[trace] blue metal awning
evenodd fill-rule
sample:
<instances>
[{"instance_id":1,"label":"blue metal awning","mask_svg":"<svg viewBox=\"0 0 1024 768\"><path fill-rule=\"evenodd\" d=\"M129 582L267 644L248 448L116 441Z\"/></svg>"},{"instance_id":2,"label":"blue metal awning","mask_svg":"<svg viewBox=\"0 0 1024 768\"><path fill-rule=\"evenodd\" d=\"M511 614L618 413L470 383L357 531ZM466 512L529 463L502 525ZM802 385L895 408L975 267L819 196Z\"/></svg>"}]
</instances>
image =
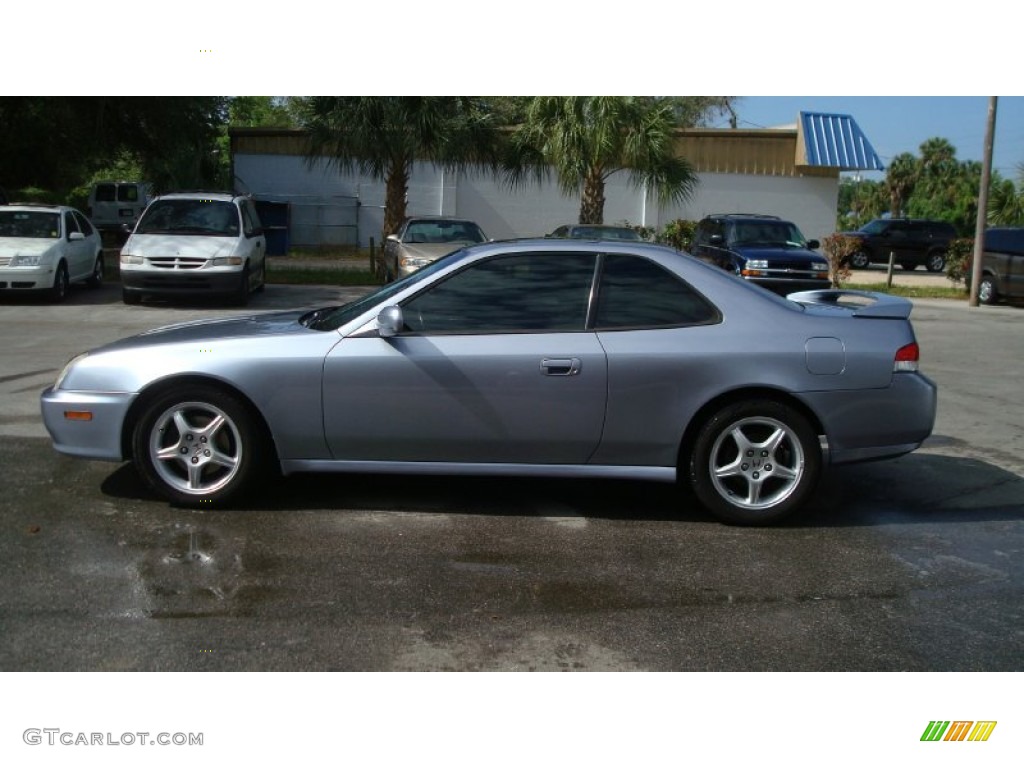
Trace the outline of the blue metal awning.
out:
<instances>
[{"instance_id":1,"label":"blue metal awning","mask_svg":"<svg viewBox=\"0 0 1024 768\"><path fill-rule=\"evenodd\" d=\"M884 170L884 165L860 128L850 115L800 112L798 126L797 165L836 168L840 170Z\"/></svg>"}]
</instances>

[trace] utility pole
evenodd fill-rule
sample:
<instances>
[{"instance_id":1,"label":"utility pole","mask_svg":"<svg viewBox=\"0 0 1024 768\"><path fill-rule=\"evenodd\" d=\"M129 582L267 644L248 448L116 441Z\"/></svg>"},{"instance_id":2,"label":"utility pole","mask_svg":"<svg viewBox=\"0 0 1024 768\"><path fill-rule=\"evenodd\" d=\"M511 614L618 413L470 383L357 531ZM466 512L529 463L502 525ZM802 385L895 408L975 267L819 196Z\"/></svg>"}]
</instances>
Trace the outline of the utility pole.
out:
<instances>
[{"instance_id":1,"label":"utility pole","mask_svg":"<svg viewBox=\"0 0 1024 768\"><path fill-rule=\"evenodd\" d=\"M984 236L987 219L988 194L990 183L997 105L998 97L990 97L981 178L978 199L978 207L973 254L969 300L969 307L975 307L979 306L978 295L978 288L982 274L982 256L984 248Z\"/></svg>"}]
</instances>

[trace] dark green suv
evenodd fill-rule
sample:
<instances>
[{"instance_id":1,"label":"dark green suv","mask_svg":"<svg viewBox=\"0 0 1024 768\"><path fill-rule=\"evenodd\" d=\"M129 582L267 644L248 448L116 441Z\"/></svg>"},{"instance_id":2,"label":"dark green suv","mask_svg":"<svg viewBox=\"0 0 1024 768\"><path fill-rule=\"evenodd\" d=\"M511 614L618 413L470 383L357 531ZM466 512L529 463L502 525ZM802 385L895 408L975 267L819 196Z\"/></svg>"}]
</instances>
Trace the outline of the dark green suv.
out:
<instances>
[{"instance_id":1,"label":"dark green suv","mask_svg":"<svg viewBox=\"0 0 1024 768\"><path fill-rule=\"evenodd\" d=\"M950 241L956 237L956 232L952 224L946 222L906 218L900 219L875 219L856 231L841 233L859 241L859 249L850 257L849 266L858 269L866 268L873 263L889 264L890 254L894 254L894 262L906 270L912 270L921 265L931 272L940 272L945 268L947 249Z\"/></svg>"}]
</instances>

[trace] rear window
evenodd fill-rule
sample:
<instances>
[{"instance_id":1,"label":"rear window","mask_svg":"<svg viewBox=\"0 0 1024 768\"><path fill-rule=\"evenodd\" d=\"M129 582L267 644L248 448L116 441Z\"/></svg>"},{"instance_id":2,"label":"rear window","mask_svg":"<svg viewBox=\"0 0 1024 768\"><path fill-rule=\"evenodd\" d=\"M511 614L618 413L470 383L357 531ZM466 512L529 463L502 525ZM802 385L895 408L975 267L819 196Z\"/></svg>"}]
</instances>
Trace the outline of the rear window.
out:
<instances>
[{"instance_id":1,"label":"rear window","mask_svg":"<svg viewBox=\"0 0 1024 768\"><path fill-rule=\"evenodd\" d=\"M116 188L114 184L97 184L94 193L94 198L96 202L115 202Z\"/></svg>"}]
</instances>

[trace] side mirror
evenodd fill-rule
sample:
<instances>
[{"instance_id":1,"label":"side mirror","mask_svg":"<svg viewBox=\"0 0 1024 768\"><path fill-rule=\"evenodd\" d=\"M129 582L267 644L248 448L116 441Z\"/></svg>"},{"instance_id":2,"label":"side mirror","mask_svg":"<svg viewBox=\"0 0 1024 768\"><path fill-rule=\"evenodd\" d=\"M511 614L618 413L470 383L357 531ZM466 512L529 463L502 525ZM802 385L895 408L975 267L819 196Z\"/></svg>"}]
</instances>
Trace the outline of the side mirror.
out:
<instances>
[{"instance_id":1,"label":"side mirror","mask_svg":"<svg viewBox=\"0 0 1024 768\"><path fill-rule=\"evenodd\" d=\"M81 232L77 231L69 234L68 239L70 241L80 241L85 239L85 235Z\"/></svg>"},{"instance_id":2,"label":"side mirror","mask_svg":"<svg viewBox=\"0 0 1024 768\"><path fill-rule=\"evenodd\" d=\"M807 242L807 248L813 250L817 250L820 246L820 242L816 239L812 239Z\"/></svg>"},{"instance_id":3,"label":"side mirror","mask_svg":"<svg viewBox=\"0 0 1024 768\"><path fill-rule=\"evenodd\" d=\"M379 335L384 338L389 338L394 336L401 332L404 327L404 320L402 310L397 304L383 308L377 316L377 322Z\"/></svg>"},{"instance_id":4,"label":"side mirror","mask_svg":"<svg viewBox=\"0 0 1024 768\"><path fill-rule=\"evenodd\" d=\"M400 240L397 234L391 234L386 237L386 240L396 242L400 242Z\"/></svg>"}]
</instances>

